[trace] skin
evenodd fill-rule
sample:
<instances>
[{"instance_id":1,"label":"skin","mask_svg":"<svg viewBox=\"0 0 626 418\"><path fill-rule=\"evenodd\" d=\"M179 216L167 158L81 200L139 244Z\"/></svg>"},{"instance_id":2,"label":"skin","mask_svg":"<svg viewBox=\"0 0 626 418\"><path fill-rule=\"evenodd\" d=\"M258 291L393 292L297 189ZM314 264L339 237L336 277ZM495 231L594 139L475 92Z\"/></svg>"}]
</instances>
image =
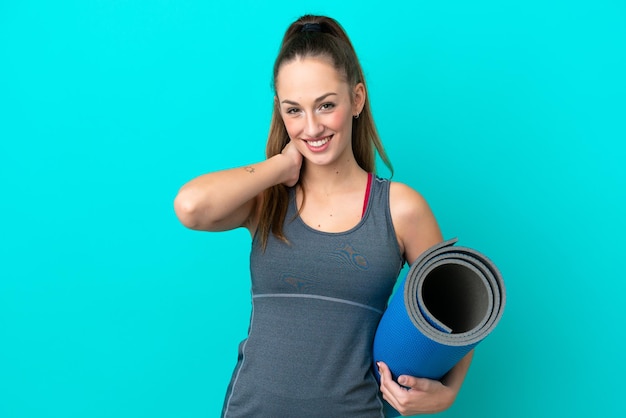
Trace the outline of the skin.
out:
<instances>
[{"instance_id":1,"label":"skin","mask_svg":"<svg viewBox=\"0 0 626 418\"><path fill-rule=\"evenodd\" d=\"M277 77L275 103L291 140L280 154L248 166L210 173L195 178L181 188L174 202L175 211L180 221L188 228L209 231L223 231L245 226L253 236L258 224L260 200L265 189L276 184L297 185L296 196L302 220L311 227L326 232L342 232L353 228L360 220L367 179L367 173L356 163L351 144L352 118L361 112L365 101L365 89L363 85L349 86L342 75L324 58L306 57L282 64ZM472 356L472 352L463 359L440 381L399 375L399 384L394 381L385 363L378 364L381 374L381 391L385 400L403 415L440 412L450 407L454 401L468 370ZM400 248L408 263L413 263L422 252L442 240L440 229L427 203L419 193L402 183L392 182L390 188L390 212Z\"/></svg>"},{"instance_id":2,"label":"skin","mask_svg":"<svg viewBox=\"0 0 626 418\"><path fill-rule=\"evenodd\" d=\"M277 81L277 96L275 100L291 140L284 152L296 159L294 148L304 159L301 183L296 194L301 211L300 215L303 221L314 228L328 232L340 232L351 228L359 222L361 213L362 195L367 183L367 173L358 166L351 149L352 118L362 110L366 91L361 83L351 90L335 69L324 60L308 58L285 64L281 69ZM302 193L303 189L307 197L306 205L302 206ZM313 147L316 142L325 144L319 147Z\"/></svg>"}]
</instances>

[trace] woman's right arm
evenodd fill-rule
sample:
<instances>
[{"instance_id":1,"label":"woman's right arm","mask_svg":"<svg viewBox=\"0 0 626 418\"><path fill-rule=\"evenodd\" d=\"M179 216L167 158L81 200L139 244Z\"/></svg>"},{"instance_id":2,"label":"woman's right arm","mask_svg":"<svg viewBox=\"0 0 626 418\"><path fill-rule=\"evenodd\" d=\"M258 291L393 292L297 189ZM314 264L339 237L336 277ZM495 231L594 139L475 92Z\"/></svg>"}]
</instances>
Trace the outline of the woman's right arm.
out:
<instances>
[{"instance_id":1,"label":"woman's right arm","mask_svg":"<svg viewBox=\"0 0 626 418\"><path fill-rule=\"evenodd\" d=\"M243 167L230 169L201 175L185 184L179 191L174 201L174 208L177 216L183 225L191 229L207 231L222 231L244 226L253 231L256 227L256 219L255 212L263 191L272 186L283 183L288 186L294 185L298 180L302 158L293 145L288 143L282 153L258 163Z\"/></svg>"}]
</instances>

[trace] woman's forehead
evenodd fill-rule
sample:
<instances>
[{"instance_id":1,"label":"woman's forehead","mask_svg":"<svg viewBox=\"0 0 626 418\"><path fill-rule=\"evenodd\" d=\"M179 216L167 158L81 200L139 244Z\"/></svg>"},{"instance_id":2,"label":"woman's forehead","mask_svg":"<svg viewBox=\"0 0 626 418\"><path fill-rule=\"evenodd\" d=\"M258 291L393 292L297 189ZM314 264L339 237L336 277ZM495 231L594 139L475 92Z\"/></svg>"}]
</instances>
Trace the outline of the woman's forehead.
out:
<instances>
[{"instance_id":1,"label":"woman's forehead","mask_svg":"<svg viewBox=\"0 0 626 418\"><path fill-rule=\"evenodd\" d=\"M338 94L345 94L348 90L348 86L344 76L326 59L315 57L309 57L293 60L282 65L277 75L276 84L276 88L278 96L300 96L303 98L315 98L323 94L330 92Z\"/></svg>"}]
</instances>

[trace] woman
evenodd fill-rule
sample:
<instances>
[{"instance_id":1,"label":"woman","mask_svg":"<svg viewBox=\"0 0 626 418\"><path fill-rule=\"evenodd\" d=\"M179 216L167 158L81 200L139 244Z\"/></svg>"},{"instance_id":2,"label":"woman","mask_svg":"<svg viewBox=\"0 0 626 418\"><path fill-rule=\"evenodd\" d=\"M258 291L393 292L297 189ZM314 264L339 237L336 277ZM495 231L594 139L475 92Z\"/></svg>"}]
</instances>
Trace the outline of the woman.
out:
<instances>
[{"instance_id":1,"label":"woman","mask_svg":"<svg viewBox=\"0 0 626 418\"><path fill-rule=\"evenodd\" d=\"M412 263L425 249L443 240L438 225L425 200L410 187L375 176L375 150L391 169L374 124L363 73L349 38L337 22L327 17L304 15L287 29L273 69L275 104L266 151L267 160L246 166L202 175L183 186L175 200L175 211L182 224L195 230L221 231L245 226L253 238L250 262L253 306L248 338L240 344L238 361L225 398L222 417L383 417L383 398L404 415L446 410L454 401L472 359L469 354L441 382L400 375L396 384L385 364L377 365L382 374L380 388L373 376L371 347L376 327L404 262Z\"/></svg>"}]
</instances>

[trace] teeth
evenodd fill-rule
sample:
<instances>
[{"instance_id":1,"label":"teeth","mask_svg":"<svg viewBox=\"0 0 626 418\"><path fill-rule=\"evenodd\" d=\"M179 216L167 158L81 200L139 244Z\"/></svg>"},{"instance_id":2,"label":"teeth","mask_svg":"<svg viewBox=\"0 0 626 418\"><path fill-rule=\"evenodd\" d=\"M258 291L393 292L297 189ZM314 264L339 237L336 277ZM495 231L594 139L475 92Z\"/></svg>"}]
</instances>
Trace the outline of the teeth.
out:
<instances>
[{"instance_id":1,"label":"teeth","mask_svg":"<svg viewBox=\"0 0 626 418\"><path fill-rule=\"evenodd\" d=\"M331 139L328 137L323 139L314 141L307 141L309 145L313 146L314 147L320 147L328 142Z\"/></svg>"}]
</instances>

